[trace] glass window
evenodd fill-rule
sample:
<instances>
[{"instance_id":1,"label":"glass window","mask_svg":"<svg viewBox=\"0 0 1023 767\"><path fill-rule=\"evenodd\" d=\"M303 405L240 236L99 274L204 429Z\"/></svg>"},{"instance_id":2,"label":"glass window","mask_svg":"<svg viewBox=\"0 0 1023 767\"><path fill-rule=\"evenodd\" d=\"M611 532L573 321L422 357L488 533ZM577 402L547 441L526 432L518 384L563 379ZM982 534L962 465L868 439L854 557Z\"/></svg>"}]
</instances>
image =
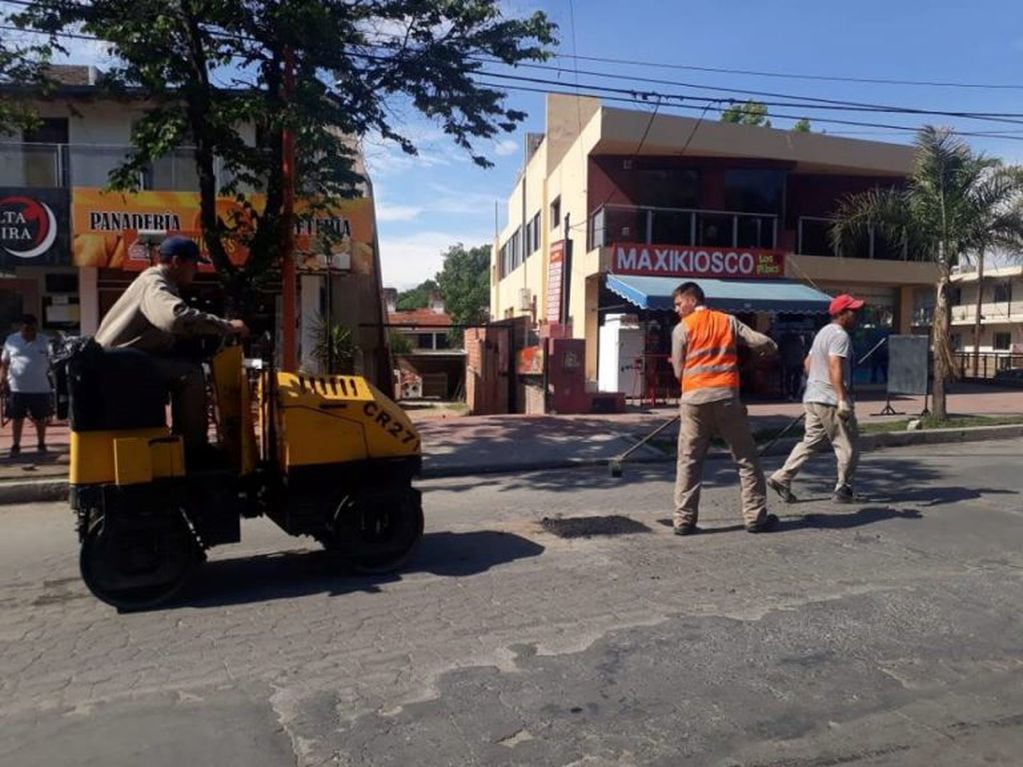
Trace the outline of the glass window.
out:
<instances>
[{"instance_id":1,"label":"glass window","mask_svg":"<svg viewBox=\"0 0 1023 767\"><path fill-rule=\"evenodd\" d=\"M647 243L647 212L634 208L622 208L609 206L604 208L604 229L602 245L610 245L617 242L622 243L632 242L639 243Z\"/></svg>"},{"instance_id":2,"label":"glass window","mask_svg":"<svg viewBox=\"0 0 1023 767\"><path fill-rule=\"evenodd\" d=\"M433 349L433 340L434 334L430 333L417 333L416 348L421 349Z\"/></svg>"},{"instance_id":3,"label":"glass window","mask_svg":"<svg viewBox=\"0 0 1023 767\"><path fill-rule=\"evenodd\" d=\"M505 262L506 261L505 275L509 274L517 268L522 262L522 245L521 241L523 229L519 228L510 236L503 247L506 252Z\"/></svg>"},{"instance_id":4,"label":"glass window","mask_svg":"<svg viewBox=\"0 0 1023 767\"><path fill-rule=\"evenodd\" d=\"M57 187L69 185L65 165L62 161L69 139L69 122L67 118L41 118L33 129L23 131L22 140L25 145L21 154L22 167L19 175L25 186L36 187Z\"/></svg>"},{"instance_id":5,"label":"glass window","mask_svg":"<svg viewBox=\"0 0 1023 767\"><path fill-rule=\"evenodd\" d=\"M818 219L802 218L800 224L798 251L801 255L830 256L834 255L834 250L831 246L829 235L830 221Z\"/></svg>"},{"instance_id":6,"label":"glass window","mask_svg":"<svg viewBox=\"0 0 1023 767\"><path fill-rule=\"evenodd\" d=\"M725 200L728 210L745 212L781 214L784 191L785 172L777 170L768 170L750 169L748 170L729 170L725 172Z\"/></svg>"},{"instance_id":7,"label":"glass window","mask_svg":"<svg viewBox=\"0 0 1023 767\"><path fill-rule=\"evenodd\" d=\"M444 333L435 334L435 349L450 349L451 347L449 336Z\"/></svg>"},{"instance_id":8,"label":"glass window","mask_svg":"<svg viewBox=\"0 0 1023 767\"><path fill-rule=\"evenodd\" d=\"M557 229L562 223L561 210L561 200L559 195L550 205L550 218L551 216L550 228L553 230Z\"/></svg>"},{"instance_id":9,"label":"glass window","mask_svg":"<svg viewBox=\"0 0 1023 767\"><path fill-rule=\"evenodd\" d=\"M149 190L192 191L199 188L199 178L193 153L186 149L179 149L151 163L143 173L142 188Z\"/></svg>"},{"instance_id":10,"label":"glass window","mask_svg":"<svg viewBox=\"0 0 1023 767\"><path fill-rule=\"evenodd\" d=\"M994 302L998 303L1011 301L1011 285L1008 283L996 283L994 287Z\"/></svg>"},{"instance_id":11,"label":"glass window","mask_svg":"<svg viewBox=\"0 0 1023 767\"><path fill-rule=\"evenodd\" d=\"M1011 334L1006 332L994 333L994 350L1009 350L1011 345Z\"/></svg>"},{"instance_id":12,"label":"glass window","mask_svg":"<svg viewBox=\"0 0 1023 767\"><path fill-rule=\"evenodd\" d=\"M699 217L699 240L698 245L706 247L733 247L733 216L727 215L704 214Z\"/></svg>"},{"instance_id":13,"label":"glass window","mask_svg":"<svg viewBox=\"0 0 1023 767\"><path fill-rule=\"evenodd\" d=\"M651 240L652 244L671 245L692 245L694 213L660 210L654 210L652 214L652 229Z\"/></svg>"},{"instance_id":14,"label":"glass window","mask_svg":"<svg viewBox=\"0 0 1023 767\"><path fill-rule=\"evenodd\" d=\"M532 234L530 252L531 253L535 252L540 249L540 228L541 224L540 219L540 212L538 211L534 216L532 222Z\"/></svg>"},{"instance_id":15,"label":"glass window","mask_svg":"<svg viewBox=\"0 0 1023 767\"><path fill-rule=\"evenodd\" d=\"M630 198L645 206L672 208L695 208L698 204L698 188L699 176L696 170L669 168L655 168L653 169L637 169L627 183L623 185Z\"/></svg>"},{"instance_id":16,"label":"glass window","mask_svg":"<svg viewBox=\"0 0 1023 767\"><path fill-rule=\"evenodd\" d=\"M736 247L770 249L774 247L774 219L769 217L755 216L739 216Z\"/></svg>"}]
</instances>

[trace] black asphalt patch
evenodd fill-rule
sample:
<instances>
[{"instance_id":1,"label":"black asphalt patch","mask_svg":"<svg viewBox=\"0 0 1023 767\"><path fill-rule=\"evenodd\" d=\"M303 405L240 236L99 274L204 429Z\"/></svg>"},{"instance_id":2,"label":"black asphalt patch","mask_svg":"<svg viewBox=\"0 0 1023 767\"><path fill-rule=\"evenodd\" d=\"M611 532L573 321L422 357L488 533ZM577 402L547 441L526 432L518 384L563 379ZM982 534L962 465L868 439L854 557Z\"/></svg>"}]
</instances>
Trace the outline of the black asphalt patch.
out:
<instances>
[{"instance_id":1,"label":"black asphalt patch","mask_svg":"<svg viewBox=\"0 0 1023 767\"><path fill-rule=\"evenodd\" d=\"M633 519L618 515L591 516L564 518L544 518L541 522L542 527L547 531L559 537L568 539L573 538L601 536L615 536L651 532L649 527Z\"/></svg>"}]
</instances>

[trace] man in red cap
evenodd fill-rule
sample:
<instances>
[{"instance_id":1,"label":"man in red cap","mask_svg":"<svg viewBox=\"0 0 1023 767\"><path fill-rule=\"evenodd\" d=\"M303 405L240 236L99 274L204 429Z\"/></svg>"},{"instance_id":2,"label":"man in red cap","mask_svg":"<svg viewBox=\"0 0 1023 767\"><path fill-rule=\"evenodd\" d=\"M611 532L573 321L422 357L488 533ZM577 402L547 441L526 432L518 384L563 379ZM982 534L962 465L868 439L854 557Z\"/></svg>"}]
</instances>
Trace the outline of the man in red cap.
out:
<instances>
[{"instance_id":1,"label":"man in red cap","mask_svg":"<svg viewBox=\"0 0 1023 767\"><path fill-rule=\"evenodd\" d=\"M796 445L783 467L768 478L766 483L787 503L796 502L790 484L810 455L830 443L838 461L838 476L833 498L836 502L851 503L855 501L852 485L859 457L859 433L853 402L850 394L852 346L849 333L856 325L859 311L865 302L843 293L832 301L828 309L832 321L817 333L805 362L807 381L803 402L806 413L804 440Z\"/></svg>"}]
</instances>

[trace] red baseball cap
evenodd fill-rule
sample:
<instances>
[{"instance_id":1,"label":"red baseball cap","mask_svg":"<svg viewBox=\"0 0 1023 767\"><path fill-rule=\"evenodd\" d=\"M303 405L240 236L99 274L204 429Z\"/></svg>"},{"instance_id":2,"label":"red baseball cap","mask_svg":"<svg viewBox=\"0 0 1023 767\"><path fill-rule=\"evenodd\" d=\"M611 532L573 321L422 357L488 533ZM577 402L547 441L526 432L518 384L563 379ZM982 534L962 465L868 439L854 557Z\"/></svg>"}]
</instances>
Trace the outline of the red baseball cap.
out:
<instances>
[{"instance_id":1,"label":"red baseball cap","mask_svg":"<svg viewBox=\"0 0 1023 767\"><path fill-rule=\"evenodd\" d=\"M855 311L861 309L866 303L862 300L856 299L852 296L848 294L843 294L834 298L831 302L829 308L829 315L835 316L846 310L851 310Z\"/></svg>"}]
</instances>

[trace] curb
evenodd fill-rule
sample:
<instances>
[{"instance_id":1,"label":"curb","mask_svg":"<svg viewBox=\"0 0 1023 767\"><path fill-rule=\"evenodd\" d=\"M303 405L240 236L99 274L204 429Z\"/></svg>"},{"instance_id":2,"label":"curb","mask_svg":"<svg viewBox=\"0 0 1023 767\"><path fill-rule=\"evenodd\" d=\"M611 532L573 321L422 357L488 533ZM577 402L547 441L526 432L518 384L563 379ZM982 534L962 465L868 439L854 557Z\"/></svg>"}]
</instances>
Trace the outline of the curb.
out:
<instances>
[{"instance_id":1,"label":"curb","mask_svg":"<svg viewBox=\"0 0 1023 767\"><path fill-rule=\"evenodd\" d=\"M1023 424L912 431L884 432L864 435L860 438L862 452L919 445L949 444L1007 439L1023 437ZM534 472L600 466L606 466L612 458L572 458L550 461L533 460L487 467L453 466L425 467L419 477L424 480ZM49 479L0 481L0 505L7 505L52 502L67 500L69 484L62 477ZM626 464L654 464L675 462L675 455L648 455L627 459ZM786 439L776 443L762 455L771 456L787 455L799 439ZM717 450L709 453L707 459L720 460L729 457L727 451Z\"/></svg>"},{"instance_id":2,"label":"curb","mask_svg":"<svg viewBox=\"0 0 1023 767\"><path fill-rule=\"evenodd\" d=\"M520 473L599 466L607 466L613 457L601 458L569 458L550 461L527 461L511 464L505 464L488 467L483 466L477 467L458 466L430 468L425 466L418 478L423 480L472 476L483 476L499 474ZM675 462L675 455L647 455L640 457L626 459L628 464L648 464L670 462Z\"/></svg>"},{"instance_id":3,"label":"curb","mask_svg":"<svg viewBox=\"0 0 1023 767\"><path fill-rule=\"evenodd\" d=\"M8 505L53 502L68 500L68 484L66 479L62 477L53 477L44 479L26 480L0 481L0 505Z\"/></svg>"}]
</instances>

